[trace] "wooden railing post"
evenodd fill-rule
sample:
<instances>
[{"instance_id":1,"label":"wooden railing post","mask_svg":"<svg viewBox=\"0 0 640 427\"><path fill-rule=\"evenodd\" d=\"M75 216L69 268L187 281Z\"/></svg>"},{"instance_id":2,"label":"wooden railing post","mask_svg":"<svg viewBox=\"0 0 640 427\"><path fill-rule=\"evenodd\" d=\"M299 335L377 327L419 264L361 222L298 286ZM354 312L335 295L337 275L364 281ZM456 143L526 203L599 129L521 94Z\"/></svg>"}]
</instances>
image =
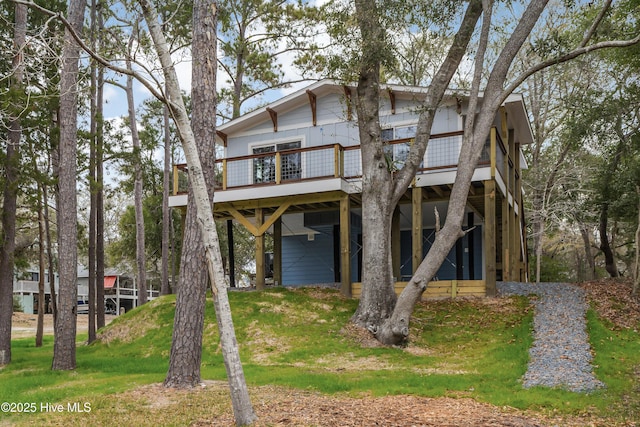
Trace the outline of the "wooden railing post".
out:
<instances>
[{"instance_id":1,"label":"wooden railing post","mask_svg":"<svg viewBox=\"0 0 640 427\"><path fill-rule=\"evenodd\" d=\"M281 155L278 151L275 154L275 183L280 185L282 177L281 162Z\"/></svg>"},{"instance_id":2,"label":"wooden railing post","mask_svg":"<svg viewBox=\"0 0 640 427\"><path fill-rule=\"evenodd\" d=\"M342 164L340 156L341 152L339 144L334 144L334 177L337 178L343 175L342 172L341 164Z\"/></svg>"},{"instance_id":3,"label":"wooden railing post","mask_svg":"<svg viewBox=\"0 0 640 427\"><path fill-rule=\"evenodd\" d=\"M223 159L222 162L222 189L225 190L227 189L228 178L227 177L227 159Z\"/></svg>"},{"instance_id":4,"label":"wooden railing post","mask_svg":"<svg viewBox=\"0 0 640 427\"><path fill-rule=\"evenodd\" d=\"M173 195L177 195L179 190L179 170L177 165L173 165Z\"/></svg>"}]
</instances>

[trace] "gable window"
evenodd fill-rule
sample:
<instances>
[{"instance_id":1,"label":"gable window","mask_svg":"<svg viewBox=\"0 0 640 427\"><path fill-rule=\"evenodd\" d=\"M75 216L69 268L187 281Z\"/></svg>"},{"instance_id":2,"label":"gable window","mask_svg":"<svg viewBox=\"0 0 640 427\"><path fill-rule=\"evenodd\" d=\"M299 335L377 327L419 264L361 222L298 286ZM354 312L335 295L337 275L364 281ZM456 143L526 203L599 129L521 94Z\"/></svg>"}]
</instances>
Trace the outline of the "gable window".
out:
<instances>
[{"instance_id":1,"label":"gable window","mask_svg":"<svg viewBox=\"0 0 640 427\"><path fill-rule=\"evenodd\" d=\"M261 155L253 159L253 179L254 183L267 183L276 181L276 152L282 152L280 156L280 175L282 181L300 179L302 175L301 160L301 152L288 153L288 151L301 148L301 141L290 142L266 145L252 148L253 155Z\"/></svg>"}]
</instances>

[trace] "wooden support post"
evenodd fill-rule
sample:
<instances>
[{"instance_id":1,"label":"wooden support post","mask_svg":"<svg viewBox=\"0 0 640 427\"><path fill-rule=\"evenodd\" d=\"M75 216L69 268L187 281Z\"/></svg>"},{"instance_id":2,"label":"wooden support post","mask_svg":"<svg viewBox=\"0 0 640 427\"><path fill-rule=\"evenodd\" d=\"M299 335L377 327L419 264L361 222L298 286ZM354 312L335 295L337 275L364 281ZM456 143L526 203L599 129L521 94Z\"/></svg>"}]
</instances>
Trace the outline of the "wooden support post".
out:
<instances>
[{"instance_id":1,"label":"wooden support post","mask_svg":"<svg viewBox=\"0 0 640 427\"><path fill-rule=\"evenodd\" d=\"M510 258L511 262L510 269L510 281L518 281L520 276L518 264L520 259L520 243L518 218L517 218L515 206L515 193L514 196L514 204L509 211L511 212L510 219Z\"/></svg>"},{"instance_id":2,"label":"wooden support post","mask_svg":"<svg viewBox=\"0 0 640 427\"><path fill-rule=\"evenodd\" d=\"M391 236L392 260L392 264L393 274L396 282L401 280L401 241L400 218L400 207L396 206L392 217Z\"/></svg>"},{"instance_id":3,"label":"wooden support post","mask_svg":"<svg viewBox=\"0 0 640 427\"><path fill-rule=\"evenodd\" d=\"M256 272L255 285L257 290L264 290L265 286L265 241L264 232L258 236L255 236L256 248ZM255 213L255 218L257 227L261 227L263 223L264 219L264 214L262 208L256 208Z\"/></svg>"},{"instance_id":4,"label":"wooden support post","mask_svg":"<svg viewBox=\"0 0 640 427\"><path fill-rule=\"evenodd\" d=\"M459 238L456 242L454 246L455 250L455 257L456 279L459 280L464 280L464 238Z\"/></svg>"},{"instance_id":5,"label":"wooden support post","mask_svg":"<svg viewBox=\"0 0 640 427\"><path fill-rule=\"evenodd\" d=\"M516 170L518 163L516 160L517 151L516 150L516 144L513 142L511 133L509 135L509 156L511 160L511 166L509 179L510 183L510 189L512 196L512 204L510 210L511 215L509 219L510 223L510 258L511 262L510 267L510 280L519 280L519 270L518 265L520 258L520 249L519 234L518 230L519 226L516 210L516 206L518 202L516 175L517 175Z\"/></svg>"},{"instance_id":6,"label":"wooden support post","mask_svg":"<svg viewBox=\"0 0 640 427\"><path fill-rule=\"evenodd\" d=\"M515 138L513 138L514 144L514 150L515 154L514 159L515 167L517 174L515 178L515 192L514 196L517 203L518 209L517 215L515 219L517 226L516 225L517 235L517 246L518 254L519 252L517 269L518 275L520 281L527 281L527 271L528 267L527 262L526 239L522 218L524 218L524 210L522 194L521 163L520 158L521 148L520 144L515 142Z\"/></svg>"},{"instance_id":7,"label":"wooden support post","mask_svg":"<svg viewBox=\"0 0 640 427\"><path fill-rule=\"evenodd\" d=\"M469 280L476 280L475 265L475 242L474 231L469 231L466 236L467 238L468 256L468 260ZM467 216L467 229L470 230L474 227L474 221L475 215L473 212L469 212Z\"/></svg>"},{"instance_id":8,"label":"wooden support post","mask_svg":"<svg viewBox=\"0 0 640 427\"><path fill-rule=\"evenodd\" d=\"M346 296L351 297L352 293L351 284L350 243L350 198L348 194L345 194L340 200L340 261L341 283L341 293Z\"/></svg>"},{"instance_id":9,"label":"wooden support post","mask_svg":"<svg viewBox=\"0 0 640 427\"><path fill-rule=\"evenodd\" d=\"M451 283L451 298L454 299L457 297L457 290L458 281L456 280L452 280Z\"/></svg>"},{"instance_id":10,"label":"wooden support post","mask_svg":"<svg viewBox=\"0 0 640 427\"><path fill-rule=\"evenodd\" d=\"M511 252L510 247L511 240L510 235L510 223L511 211L509 206L508 195L503 197L502 196L501 208L502 224L501 222L502 235L501 250L503 255L502 260L502 280L506 281L511 280L510 271L510 256Z\"/></svg>"},{"instance_id":11,"label":"wooden support post","mask_svg":"<svg viewBox=\"0 0 640 427\"><path fill-rule=\"evenodd\" d=\"M422 187L413 187L412 190L412 271L414 275L423 258L423 245L422 202Z\"/></svg>"},{"instance_id":12,"label":"wooden support post","mask_svg":"<svg viewBox=\"0 0 640 427\"><path fill-rule=\"evenodd\" d=\"M274 231L273 239L274 251L273 270L274 285L282 286L282 221L280 217L273 223Z\"/></svg>"},{"instance_id":13,"label":"wooden support post","mask_svg":"<svg viewBox=\"0 0 640 427\"><path fill-rule=\"evenodd\" d=\"M495 181L491 180L484 182L484 234L485 269L486 295L492 297L496 295L496 209L495 205L496 189Z\"/></svg>"},{"instance_id":14,"label":"wooden support post","mask_svg":"<svg viewBox=\"0 0 640 427\"><path fill-rule=\"evenodd\" d=\"M491 178L495 178L496 174L497 152L498 147L496 135L496 128L492 126L490 133L490 170Z\"/></svg>"}]
</instances>

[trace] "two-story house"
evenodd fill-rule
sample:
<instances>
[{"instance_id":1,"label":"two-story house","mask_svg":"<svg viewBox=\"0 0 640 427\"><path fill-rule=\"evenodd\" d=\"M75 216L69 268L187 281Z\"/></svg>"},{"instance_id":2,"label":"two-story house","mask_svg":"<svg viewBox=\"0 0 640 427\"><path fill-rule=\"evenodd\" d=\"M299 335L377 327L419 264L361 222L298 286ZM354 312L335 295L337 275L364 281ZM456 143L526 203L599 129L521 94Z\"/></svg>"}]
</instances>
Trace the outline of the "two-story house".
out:
<instances>
[{"instance_id":1,"label":"two-story house","mask_svg":"<svg viewBox=\"0 0 640 427\"><path fill-rule=\"evenodd\" d=\"M137 307L138 290L133 276L113 270L106 272L103 283L104 289L106 311L110 314L117 314ZM38 308L39 288L38 290L40 276L37 267L31 267L23 271L18 271L14 279L13 296L20 304L23 312L36 315ZM79 268L77 278L77 301L79 314L88 314L89 275L87 269ZM45 272L44 283L45 313L52 313L51 303L52 299L48 272ZM159 296L158 290L149 287L147 299L151 300ZM59 277L55 273L54 288L56 295L59 295Z\"/></svg>"},{"instance_id":2,"label":"two-story house","mask_svg":"<svg viewBox=\"0 0 640 427\"><path fill-rule=\"evenodd\" d=\"M219 219L234 219L256 236L256 287L264 287L265 267L264 234L272 233L274 241L272 272L275 284L290 286L306 284L336 283L346 295L359 296L362 263L361 200L361 159L356 114L354 106L355 88L326 79L218 127L216 136L225 153L216 161L217 177L214 199L214 216ZM522 202L521 169L526 166L520 147L533 141L523 97L513 94L505 101L497 116L474 175L467 202L465 228L471 229L454 247L426 292L426 296L484 295L495 287L496 280L527 280L527 254ZM432 244L435 232L435 209L444 218L460 152L467 101L463 91L447 93L437 112L430 141L420 170L397 208L392 228L393 265L398 291L406 283ZM426 88L385 85L381 88L384 102L380 109L383 137L388 143L388 161L392 168L401 165L415 134L420 102L426 94ZM177 165L174 170L174 194L170 199L170 206L186 208L186 165Z\"/></svg>"}]
</instances>

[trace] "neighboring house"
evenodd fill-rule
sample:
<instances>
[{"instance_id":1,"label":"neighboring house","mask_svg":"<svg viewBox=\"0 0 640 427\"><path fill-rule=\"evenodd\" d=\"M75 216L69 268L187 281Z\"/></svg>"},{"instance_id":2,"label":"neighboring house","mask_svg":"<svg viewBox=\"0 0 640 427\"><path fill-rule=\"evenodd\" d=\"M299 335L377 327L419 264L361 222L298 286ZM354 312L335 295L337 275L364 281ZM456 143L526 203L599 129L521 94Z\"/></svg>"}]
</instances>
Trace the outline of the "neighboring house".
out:
<instances>
[{"instance_id":1,"label":"neighboring house","mask_svg":"<svg viewBox=\"0 0 640 427\"><path fill-rule=\"evenodd\" d=\"M265 275L264 233L269 232L274 236L273 283L289 286L335 282L346 295L359 296L362 264L361 199L361 162L358 131L354 105L355 88L324 80L218 127L217 134L225 155L216 160L217 178L214 199L214 216L219 219L234 219L256 236L256 286L262 287ZM507 98L495 119L495 125L487 141L469 191L464 229L472 229L454 247L426 292L426 296L483 295L499 280L527 280L527 251L522 202L521 171L526 165L520 145L532 143L532 134L522 96L514 94ZM432 244L435 233L435 208L444 222L461 144L467 101L463 93L448 93L437 112L428 148L414 182L400 202L392 226L393 265L398 291L404 286ZM380 118L384 137L388 142L388 163L400 167L415 135L420 100L426 95L426 88L383 85ZM175 165L174 194L169 200L172 207L186 208L186 165Z\"/></svg>"},{"instance_id":2,"label":"neighboring house","mask_svg":"<svg viewBox=\"0 0 640 427\"><path fill-rule=\"evenodd\" d=\"M37 313L39 291L38 290L40 275L38 268L28 268L27 270L16 272L14 279L14 283L13 292L14 298L18 300L24 312L28 314L33 314ZM45 312L51 312L49 308L51 299L50 284L48 272L45 272L44 281L45 303ZM54 278L54 289L57 293L59 285L57 273Z\"/></svg>"},{"instance_id":3,"label":"neighboring house","mask_svg":"<svg viewBox=\"0 0 640 427\"><path fill-rule=\"evenodd\" d=\"M123 311L127 311L137 306L137 298L138 294L135 281L131 276L114 271L108 271L104 276L105 299L106 313L116 314ZM39 273L37 269L31 268L17 274L14 283L14 295L20 303L24 312L30 314L36 314L38 305L38 291ZM78 290L78 314L88 314L88 271L80 269L77 276ZM45 302L45 313L51 313L51 296L48 271L45 275L45 286L44 290ZM148 300L156 298L160 293L156 290L149 289L148 294ZM59 295L59 280L56 274L55 285L56 295Z\"/></svg>"},{"instance_id":4,"label":"neighboring house","mask_svg":"<svg viewBox=\"0 0 640 427\"><path fill-rule=\"evenodd\" d=\"M110 314L116 314L127 311L137 307L138 295L137 285L134 276L113 270L104 272L105 308L106 312ZM88 299L88 270L78 270L78 313L88 312L88 306L86 306ZM159 291L150 288L146 291L148 300L156 299L159 295Z\"/></svg>"}]
</instances>

